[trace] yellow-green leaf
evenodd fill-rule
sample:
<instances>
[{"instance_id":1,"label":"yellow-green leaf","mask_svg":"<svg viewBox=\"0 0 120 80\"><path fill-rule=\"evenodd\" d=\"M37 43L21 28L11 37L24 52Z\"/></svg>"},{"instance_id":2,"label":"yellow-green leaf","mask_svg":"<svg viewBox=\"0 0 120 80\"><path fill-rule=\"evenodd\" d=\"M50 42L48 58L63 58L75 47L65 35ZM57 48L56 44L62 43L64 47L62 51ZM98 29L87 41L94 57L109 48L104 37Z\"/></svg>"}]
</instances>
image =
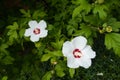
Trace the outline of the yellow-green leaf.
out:
<instances>
[{"instance_id":1,"label":"yellow-green leaf","mask_svg":"<svg viewBox=\"0 0 120 80\"><path fill-rule=\"evenodd\" d=\"M120 56L120 34L116 33L108 33L110 34L106 34L105 37L105 44L108 49L112 49L113 47L114 52L118 55Z\"/></svg>"},{"instance_id":2,"label":"yellow-green leaf","mask_svg":"<svg viewBox=\"0 0 120 80\"><path fill-rule=\"evenodd\" d=\"M64 67L60 64L57 64L55 67L56 72L59 77L62 77L66 74L62 71L64 71Z\"/></svg>"},{"instance_id":3,"label":"yellow-green leaf","mask_svg":"<svg viewBox=\"0 0 120 80\"><path fill-rule=\"evenodd\" d=\"M107 6L103 5L96 5L93 10L94 15L95 14L99 14L99 16L101 19L105 19L107 17L107 13L106 10L108 9Z\"/></svg>"},{"instance_id":4,"label":"yellow-green leaf","mask_svg":"<svg viewBox=\"0 0 120 80\"><path fill-rule=\"evenodd\" d=\"M69 72L72 79L74 75L75 73L75 69L71 68L70 67Z\"/></svg>"},{"instance_id":5,"label":"yellow-green leaf","mask_svg":"<svg viewBox=\"0 0 120 80\"><path fill-rule=\"evenodd\" d=\"M42 80L50 80L52 78L52 74L51 71L48 71L42 78Z\"/></svg>"},{"instance_id":6,"label":"yellow-green leaf","mask_svg":"<svg viewBox=\"0 0 120 80\"><path fill-rule=\"evenodd\" d=\"M44 54L41 59L41 61L47 61L52 57L51 54Z\"/></svg>"},{"instance_id":7,"label":"yellow-green leaf","mask_svg":"<svg viewBox=\"0 0 120 80\"><path fill-rule=\"evenodd\" d=\"M8 80L8 78L9 77L5 76L1 79L4 80Z\"/></svg>"},{"instance_id":8,"label":"yellow-green leaf","mask_svg":"<svg viewBox=\"0 0 120 80\"><path fill-rule=\"evenodd\" d=\"M17 22L14 22L13 25L11 25L7 26L7 29L14 30L18 29L18 25Z\"/></svg>"}]
</instances>

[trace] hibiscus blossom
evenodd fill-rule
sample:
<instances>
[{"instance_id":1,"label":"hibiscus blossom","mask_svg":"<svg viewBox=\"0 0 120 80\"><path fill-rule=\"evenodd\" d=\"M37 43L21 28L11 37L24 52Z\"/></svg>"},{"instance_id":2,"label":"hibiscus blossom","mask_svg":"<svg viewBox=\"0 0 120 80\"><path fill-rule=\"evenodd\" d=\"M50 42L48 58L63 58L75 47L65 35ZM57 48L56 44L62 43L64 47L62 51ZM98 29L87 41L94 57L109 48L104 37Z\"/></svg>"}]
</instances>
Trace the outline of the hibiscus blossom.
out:
<instances>
[{"instance_id":1,"label":"hibiscus blossom","mask_svg":"<svg viewBox=\"0 0 120 80\"><path fill-rule=\"evenodd\" d=\"M67 66L71 68L77 68L81 66L81 67L88 68L90 67L92 62L91 61L92 58L95 58L96 54L91 48L91 46L87 45L87 41L85 37L81 36L77 37L76 37L70 42L71 41L66 41L63 45L62 52L65 57L67 57Z\"/></svg>"},{"instance_id":2,"label":"hibiscus blossom","mask_svg":"<svg viewBox=\"0 0 120 80\"><path fill-rule=\"evenodd\" d=\"M48 26L47 25L46 22L43 20L41 20L38 24L37 21L33 20L31 20L31 22L30 20L28 24L30 28L26 29L25 34L23 34L27 37L31 36L30 37L30 39L32 42L36 42L40 40L39 39L47 36L48 32L49 31L44 29Z\"/></svg>"}]
</instances>

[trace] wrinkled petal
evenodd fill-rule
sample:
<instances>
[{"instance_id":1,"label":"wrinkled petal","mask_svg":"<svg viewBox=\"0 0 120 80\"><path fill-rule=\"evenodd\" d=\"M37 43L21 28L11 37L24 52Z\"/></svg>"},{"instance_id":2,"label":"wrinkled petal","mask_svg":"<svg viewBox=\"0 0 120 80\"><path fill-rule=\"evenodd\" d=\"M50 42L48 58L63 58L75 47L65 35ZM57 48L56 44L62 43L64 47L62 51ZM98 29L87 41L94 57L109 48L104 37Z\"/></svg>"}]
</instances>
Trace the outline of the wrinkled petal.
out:
<instances>
[{"instance_id":1,"label":"wrinkled petal","mask_svg":"<svg viewBox=\"0 0 120 80\"><path fill-rule=\"evenodd\" d=\"M71 57L67 57L67 66L71 68L78 68L79 66L78 62L74 59L76 58Z\"/></svg>"},{"instance_id":2,"label":"wrinkled petal","mask_svg":"<svg viewBox=\"0 0 120 80\"><path fill-rule=\"evenodd\" d=\"M32 32L31 28L27 29L26 28L24 35L27 37L31 35L31 30Z\"/></svg>"},{"instance_id":3,"label":"wrinkled petal","mask_svg":"<svg viewBox=\"0 0 120 80\"><path fill-rule=\"evenodd\" d=\"M30 20L28 24L30 28L38 27L36 26L38 25L37 21L33 20L31 20L31 22Z\"/></svg>"},{"instance_id":4,"label":"wrinkled petal","mask_svg":"<svg viewBox=\"0 0 120 80\"><path fill-rule=\"evenodd\" d=\"M67 41L63 44L62 51L63 55L67 57L68 56L73 56L73 46L71 42Z\"/></svg>"},{"instance_id":5,"label":"wrinkled petal","mask_svg":"<svg viewBox=\"0 0 120 80\"><path fill-rule=\"evenodd\" d=\"M41 30L40 35L38 35L42 38L47 36L48 32L48 30Z\"/></svg>"},{"instance_id":6,"label":"wrinkled petal","mask_svg":"<svg viewBox=\"0 0 120 80\"><path fill-rule=\"evenodd\" d=\"M75 48L77 48L81 50L86 46L87 42L86 38L82 36L80 36L75 38L72 40L72 44L73 43Z\"/></svg>"},{"instance_id":7,"label":"wrinkled petal","mask_svg":"<svg viewBox=\"0 0 120 80\"><path fill-rule=\"evenodd\" d=\"M91 59L83 57L82 58L81 56L79 65L82 67L86 68L86 69L90 67L92 63L91 60Z\"/></svg>"},{"instance_id":8,"label":"wrinkled petal","mask_svg":"<svg viewBox=\"0 0 120 80\"><path fill-rule=\"evenodd\" d=\"M90 58L95 58L96 54L92 49L90 45L89 47L88 44L82 51L82 54L83 52L84 56L88 56Z\"/></svg>"},{"instance_id":9,"label":"wrinkled petal","mask_svg":"<svg viewBox=\"0 0 120 80\"><path fill-rule=\"evenodd\" d=\"M45 29L47 26L46 22L43 20L41 20L38 25L42 28Z\"/></svg>"},{"instance_id":10,"label":"wrinkled petal","mask_svg":"<svg viewBox=\"0 0 120 80\"><path fill-rule=\"evenodd\" d=\"M30 39L32 42L36 42L39 41L39 36L35 35L31 35Z\"/></svg>"}]
</instances>

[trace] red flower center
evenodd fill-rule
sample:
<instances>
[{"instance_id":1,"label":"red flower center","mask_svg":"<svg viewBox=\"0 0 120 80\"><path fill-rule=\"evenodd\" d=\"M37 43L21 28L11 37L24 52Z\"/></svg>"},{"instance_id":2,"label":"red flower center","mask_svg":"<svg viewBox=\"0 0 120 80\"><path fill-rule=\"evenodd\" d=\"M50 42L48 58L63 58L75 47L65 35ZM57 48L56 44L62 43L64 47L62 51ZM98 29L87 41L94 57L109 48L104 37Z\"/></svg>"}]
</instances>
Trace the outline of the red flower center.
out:
<instances>
[{"instance_id":1,"label":"red flower center","mask_svg":"<svg viewBox=\"0 0 120 80\"><path fill-rule=\"evenodd\" d=\"M37 35L38 34L40 34L40 29L39 28L35 28L33 32L33 33Z\"/></svg>"},{"instance_id":2,"label":"red flower center","mask_svg":"<svg viewBox=\"0 0 120 80\"><path fill-rule=\"evenodd\" d=\"M76 58L80 58L82 55L81 51L79 49L75 49L73 52L74 57Z\"/></svg>"}]
</instances>

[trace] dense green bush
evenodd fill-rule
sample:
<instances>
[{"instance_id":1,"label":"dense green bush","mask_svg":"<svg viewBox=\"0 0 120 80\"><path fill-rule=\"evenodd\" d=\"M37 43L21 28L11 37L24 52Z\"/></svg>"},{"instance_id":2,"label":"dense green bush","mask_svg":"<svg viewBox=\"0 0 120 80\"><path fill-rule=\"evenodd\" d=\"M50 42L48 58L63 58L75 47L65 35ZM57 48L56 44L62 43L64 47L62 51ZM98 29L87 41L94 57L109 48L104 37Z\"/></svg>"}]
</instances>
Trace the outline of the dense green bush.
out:
<instances>
[{"instance_id":1,"label":"dense green bush","mask_svg":"<svg viewBox=\"0 0 120 80\"><path fill-rule=\"evenodd\" d=\"M120 61L119 63L120 57L120 9L119 11L120 5L120 0L23 0L25 1L19 0L1 0L0 4L1 8L0 17L0 79L3 80L119 80L120 78ZM96 57L91 61L93 62L90 68L86 69L80 67L76 69L71 68L67 67L67 59L63 56L62 52L63 42L72 40L75 36L83 36L87 38L88 42L87 44L91 45L93 50L96 52ZM28 22L35 19L38 23L41 20L45 20L47 24L48 35L46 37L42 38L37 42L32 42L29 37L24 36L25 30L29 28Z\"/></svg>"}]
</instances>

